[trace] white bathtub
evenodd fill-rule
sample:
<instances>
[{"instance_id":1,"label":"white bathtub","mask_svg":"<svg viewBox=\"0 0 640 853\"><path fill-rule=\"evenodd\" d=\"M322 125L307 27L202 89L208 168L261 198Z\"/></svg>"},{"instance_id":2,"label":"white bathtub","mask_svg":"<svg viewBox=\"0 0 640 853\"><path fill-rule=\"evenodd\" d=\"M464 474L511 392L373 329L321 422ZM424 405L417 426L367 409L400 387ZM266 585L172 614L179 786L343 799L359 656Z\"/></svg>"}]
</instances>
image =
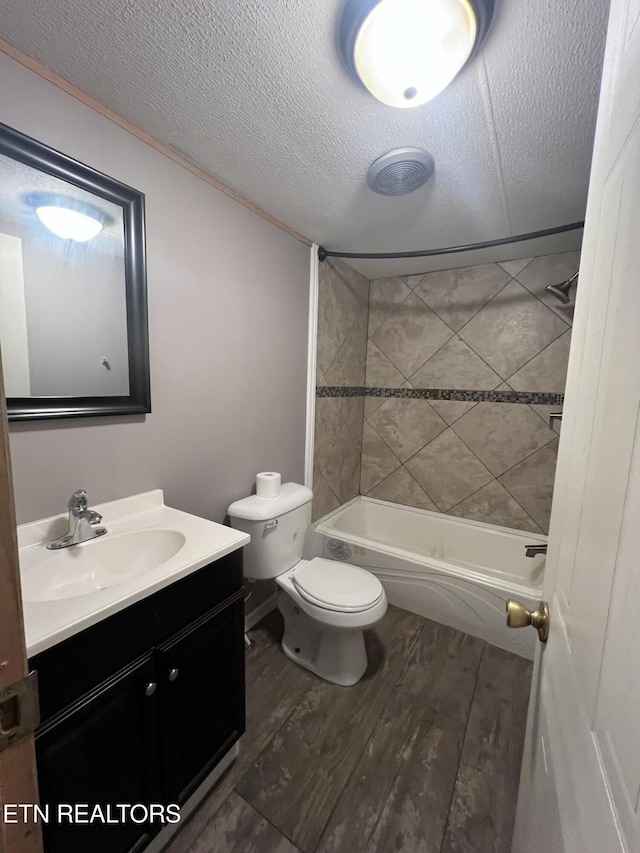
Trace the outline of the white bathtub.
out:
<instances>
[{"instance_id":1,"label":"white bathtub","mask_svg":"<svg viewBox=\"0 0 640 853\"><path fill-rule=\"evenodd\" d=\"M342 560L367 568L379 578L385 589L390 603L433 620L466 632L532 660L537 636L533 629L509 630L505 622L505 600L514 597L532 609L540 600L545 561L544 555L533 558L525 557L525 544L546 544L546 537L479 522L462 519L365 497L358 497L316 522L309 531L306 543L305 557L319 556Z\"/></svg>"}]
</instances>

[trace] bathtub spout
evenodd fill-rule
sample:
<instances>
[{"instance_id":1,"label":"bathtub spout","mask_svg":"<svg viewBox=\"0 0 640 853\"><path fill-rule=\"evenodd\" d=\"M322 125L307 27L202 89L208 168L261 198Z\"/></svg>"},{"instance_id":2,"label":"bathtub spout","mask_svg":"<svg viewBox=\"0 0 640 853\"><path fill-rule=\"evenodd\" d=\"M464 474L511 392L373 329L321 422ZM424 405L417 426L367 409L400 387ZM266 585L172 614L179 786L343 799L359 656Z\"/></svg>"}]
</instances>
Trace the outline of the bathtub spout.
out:
<instances>
[{"instance_id":1,"label":"bathtub spout","mask_svg":"<svg viewBox=\"0 0 640 853\"><path fill-rule=\"evenodd\" d=\"M541 554L547 554L547 544L541 545L525 546L526 557L533 558Z\"/></svg>"}]
</instances>

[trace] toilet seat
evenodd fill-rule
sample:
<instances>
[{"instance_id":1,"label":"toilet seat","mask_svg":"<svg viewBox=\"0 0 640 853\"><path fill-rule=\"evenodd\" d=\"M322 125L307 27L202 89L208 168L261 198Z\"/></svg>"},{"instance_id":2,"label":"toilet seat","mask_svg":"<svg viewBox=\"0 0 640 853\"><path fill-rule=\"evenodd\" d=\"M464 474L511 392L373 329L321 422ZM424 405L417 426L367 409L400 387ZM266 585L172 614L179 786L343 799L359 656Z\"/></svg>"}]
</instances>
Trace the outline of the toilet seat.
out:
<instances>
[{"instance_id":1,"label":"toilet seat","mask_svg":"<svg viewBox=\"0 0 640 853\"><path fill-rule=\"evenodd\" d=\"M381 600L384 594L383 588L379 580L368 571L352 565L319 558L314 558L307 563L293 570L291 580L298 593L310 603L322 609L340 612L359 612L371 608Z\"/></svg>"}]
</instances>

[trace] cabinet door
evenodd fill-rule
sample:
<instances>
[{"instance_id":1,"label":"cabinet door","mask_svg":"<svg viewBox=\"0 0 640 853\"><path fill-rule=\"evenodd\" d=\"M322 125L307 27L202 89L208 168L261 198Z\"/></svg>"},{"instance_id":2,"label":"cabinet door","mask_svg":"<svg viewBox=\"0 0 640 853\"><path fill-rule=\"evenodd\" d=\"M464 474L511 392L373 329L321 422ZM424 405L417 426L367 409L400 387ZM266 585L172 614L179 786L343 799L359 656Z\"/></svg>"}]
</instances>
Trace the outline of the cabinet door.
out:
<instances>
[{"instance_id":1,"label":"cabinet door","mask_svg":"<svg viewBox=\"0 0 640 853\"><path fill-rule=\"evenodd\" d=\"M160 716L165 800L183 802L244 731L244 608L243 595L240 591L227 605L210 612L158 650L158 682L160 697Z\"/></svg>"},{"instance_id":2,"label":"cabinet door","mask_svg":"<svg viewBox=\"0 0 640 853\"><path fill-rule=\"evenodd\" d=\"M41 803L50 806L50 822L43 826L46 853L70 853L74 851L90 851L94 853L126 853L140 849L158 828L129 821L107 825L98 821L83 824L56 821L59 804L89 804L89 815L93 806L100 805L104 810L107 805L161 802L158 781L157 744L157 695L149 685L155 684L153 655L149 654L135 662L42 727L35 737ZM90 650L85 663L91 665Z\"/></svg>"}]
</instances>

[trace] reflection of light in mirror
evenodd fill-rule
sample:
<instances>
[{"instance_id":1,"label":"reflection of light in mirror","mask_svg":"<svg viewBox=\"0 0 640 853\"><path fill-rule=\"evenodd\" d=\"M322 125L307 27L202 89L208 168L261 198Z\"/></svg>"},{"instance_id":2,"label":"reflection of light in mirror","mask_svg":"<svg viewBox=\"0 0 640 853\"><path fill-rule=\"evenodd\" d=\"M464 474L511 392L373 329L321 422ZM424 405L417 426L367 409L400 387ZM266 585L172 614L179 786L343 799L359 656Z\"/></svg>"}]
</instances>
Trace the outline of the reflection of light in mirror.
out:
<instances>
[{"instance_id":1,"label":"reflection of light in mirror","mask_svg":"<svg viewBox=\"0 0 640 853\"><path fill-rule=\"evenodd\" d=\"M72 209L56 206L41 206L36 209L36 213L45 226L52 232L63 239L71 239L78 242L85 242L95 237L103 229L103 224L93 217Z\"/></svg>"}]
</instances>

